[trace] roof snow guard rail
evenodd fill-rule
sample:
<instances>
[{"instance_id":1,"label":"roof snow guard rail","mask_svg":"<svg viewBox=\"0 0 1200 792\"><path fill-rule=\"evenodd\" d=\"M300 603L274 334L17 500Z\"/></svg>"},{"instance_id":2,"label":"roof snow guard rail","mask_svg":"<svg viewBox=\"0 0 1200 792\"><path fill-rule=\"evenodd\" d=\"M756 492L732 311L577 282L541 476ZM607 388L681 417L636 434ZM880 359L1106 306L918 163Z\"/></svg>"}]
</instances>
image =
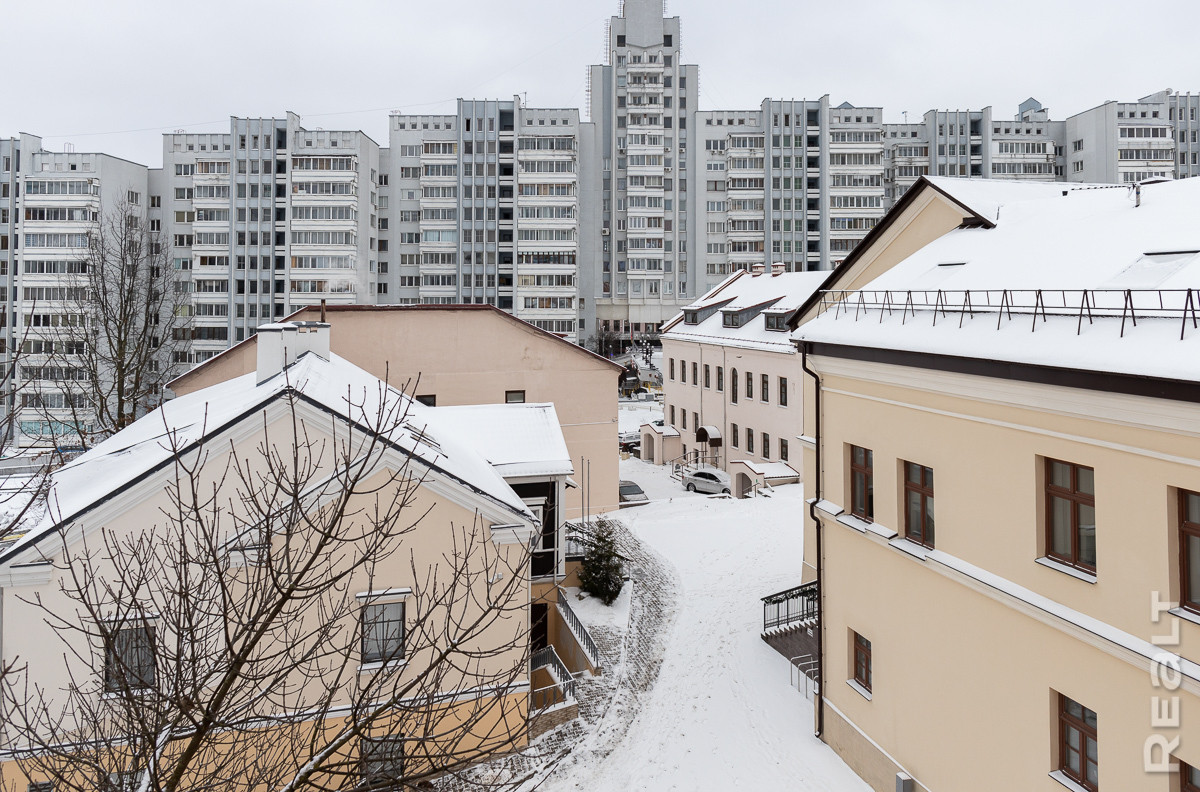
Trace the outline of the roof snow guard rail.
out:
<instances>
[{"instance_id":1,"label":"roof snow guard rail","mask_svg":"<svg viewBox=\"0 0 1200 792\"><path fill-rule=\"evenodd\" d=\"M1103 289L901 290L822 290L818 313L833 312L835 319L845 316L855 321L878 316L878 322L899 312L903 325L910 317L916 321L918 311L929 312L935 327L939 320L952 320L957 316L959 328L969 316L996 314L998 330L1004 319L1012 320L1014 315L1031 317L1031 331L1036 331L1039 316L1044 323L1049 315L1077 317L1077 335L1081 333L1084 318L1091 324L1097 318L1121 318L1121 338L1128 323L1135 328L1139 318L1179 319L1181 323L1180 340L1184 338L1189 322L1194 330L1200 327L1200 289Z\"/></svg>"}]
</instances>

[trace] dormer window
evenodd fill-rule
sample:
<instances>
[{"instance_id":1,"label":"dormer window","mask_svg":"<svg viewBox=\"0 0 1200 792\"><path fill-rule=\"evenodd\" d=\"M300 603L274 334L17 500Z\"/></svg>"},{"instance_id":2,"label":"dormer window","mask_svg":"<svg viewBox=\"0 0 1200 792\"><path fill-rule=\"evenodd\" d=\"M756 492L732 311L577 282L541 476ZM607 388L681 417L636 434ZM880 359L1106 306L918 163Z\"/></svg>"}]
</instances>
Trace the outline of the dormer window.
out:
<instances>
[{"instance_id":1,"label":"dormer window","mask_svg":"<svg viewBox=\"0 0 1200 792\"><path fill-rule=\"evenodd\" d=\"M723 326L726 327L735 328L741 326L742 322L742 317L740 313L736 312L723 312Z\"/></svg>"},{"instance_id":2,"label":"dormer window","mask_svg":"<svg viewBox=\"0 0 1200 792\"><path fill-rule=\"evenodd\" d=\"M785 331L788 329L786 321L786 314L765 314L765 326L767 330L774 331Z\"/></svg>"},{"instance_id":3,"label":"dormer window","mask_svg":"<svg viewBox=\"0 0 1200 792\"><path fill-rule=\"evenodd\" d=\"M696 325L700 322L699 315L699 311L684 311L684 323L688 325Z\"/></svg>"}]
</instances>

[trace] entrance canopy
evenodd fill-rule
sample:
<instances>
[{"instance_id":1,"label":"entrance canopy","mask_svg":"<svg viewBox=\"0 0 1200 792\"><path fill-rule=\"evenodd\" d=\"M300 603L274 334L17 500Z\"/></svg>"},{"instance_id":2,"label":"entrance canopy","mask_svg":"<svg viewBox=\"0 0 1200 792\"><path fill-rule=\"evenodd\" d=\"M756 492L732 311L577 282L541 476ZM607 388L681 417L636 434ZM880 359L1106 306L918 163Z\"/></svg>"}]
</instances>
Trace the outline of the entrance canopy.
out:
<instances>
[{"instance_id":1,"label":"entrance canopy","mask_svg":"<svg viewBox=\"0 0 1200 792\"><path fill-rule=\"evenodd\" d=\"M720 447L722 444L722 436L720 431L717 427L709 425L705 425L696 429L696 442L706 442L710 447Z\"/></svg>"}]
</instances>

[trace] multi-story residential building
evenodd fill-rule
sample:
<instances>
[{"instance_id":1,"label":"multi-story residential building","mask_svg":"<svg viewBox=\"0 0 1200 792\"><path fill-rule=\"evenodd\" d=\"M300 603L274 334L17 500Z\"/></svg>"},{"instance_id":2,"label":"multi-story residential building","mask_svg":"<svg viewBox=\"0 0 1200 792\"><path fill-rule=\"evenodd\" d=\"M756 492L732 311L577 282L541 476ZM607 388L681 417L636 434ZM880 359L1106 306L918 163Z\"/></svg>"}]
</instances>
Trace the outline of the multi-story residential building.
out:
<instances>
[{"instance_id":1,"label":"multi-story residential building","mask_svg":"<svg viewBox=\"0 0 1200 792\"><path fill-rule=\"evenodd\" d=\"M759 266L750 271L737 271L664 325L662 336L664 367L664 426L642 426L642 459L659 463L708 464L726 471L733 477L733 493L740 496L762 481L763 474L799 476L801 456L796 439L803 435L800 382L802 373L796 349L790 339L786 320L820 285L828 273L774 271ZM760 467L775 463L776 469Z\"/></svg>"},{"instance_id":2,"label":"multi-story residential building","mask_svg":"<svg viewBox=\"0 0 1200 792\"><path fill-rule=\"evenodd\" d=\"M191 292L194 314L191 362L202 362L253 333L255 327L305 305L373 302L381 281L377 266L386 243L381 237L378 193L380 146L360 131L305 130L295 113L282 118L232 118L229 133L174 133L163 135L163 170L151 172L152 200L161 211L161 231L171 250L172 263Z\"/></svg>"},{"instance_id":3,"label":"multi-story residential building","mask_svg":"<svg viewBox=\"0 0 1200 792\"><path fill-rule=\"evenodd\" d=\"M13 399L6 407L17 411L13 439L21 445L48 442L90 431L89 419L81 414L79 395L63 384L89 376L85 369L69 364L63 354L52 353L54 343L62 343L63 327L83 326L84 318L79 313L87 283L85 270L93 228L124 213L122 220L129 228L145 228L148 223L148 179L146 166L105 154L69 151L53 153L44 149L40 138L30 135L4 141L0 153L4 170L0 170L0 248L0 265L5 267L7 283L3 347L9 355L21 354L9 375Z\"/></svg>"},{"instance_id":4,"label":"multi-story residential building","mask_svg":"<svg viewBox=\"0 0 1200 792\"><path fill-rule=\"evenodd\" d=\"M595 315L601 329L638 333L653 332L702 289L698 276L702 259L687 249L689 208L696 203L698 174L689 180L688 163L695 161L689 147L696 138L692 123L698 103L698 67L681 63L680 18L664 18L661 0L628 0L608 24L605 64L590 67L588 87L590 118L596 126L595 156L601 163L600 204L587 215L600 221L600 234L586 254L593 266ZM762 159L761 144L755 159ZM747 174L747 185L756 178Z\"/></svg>"},{"instance_id":5,"label":"multi-story residential building","mask_svg":"<svg viewBox=\"0 0 1200 792\"><path fill-rule=\"evenodd\" d=\"M811 499L805 522L805 577L819 587L817 731L875 790L969 788L973 790L1188 790L1200 783L1200 731L1185 713L1200 707L1199 476L1200 376L1194 297L1200 245L1191 219L1200 207L1200 185L1189 180L1140 188L933 179L919 182L792 319L806 369L804 412L813 422L804 453ZM970 750L963 748L963 724L970 724Z\"/></svg>"},{"instance_id":6,"label":"multi-story residential building","mask_svg":"<svg viewBox=\"0 0 1200 792\"><path fill-rule=\"evenodd\" d=\"M1066 169L1065 178L1069 181L1099 183L1132 183L1149 179L1172 178L1175 172L1175 138L1167 104L1152 95L1136 102L1109 102L1070 117L1066 120L1064 136Z\"/></svg>"},{"instance_id":7,"label":"multi-story residential building","mask_svg":"<svg viewBox=\"0 0 1200 792\"><path fill-rule=\"evenodd\" d=\"M404 304L491 304L573 342L589 329L583 314L588 296L579 289L581 230L580 166L590 148L591 124L581 124L577 109L528 109L516 98L510 101L459 100L455 116L391 116L390 147L384 189L387 256L380 260L387 277L380 280L378 302Z\"/></svg>"}]
</instances>

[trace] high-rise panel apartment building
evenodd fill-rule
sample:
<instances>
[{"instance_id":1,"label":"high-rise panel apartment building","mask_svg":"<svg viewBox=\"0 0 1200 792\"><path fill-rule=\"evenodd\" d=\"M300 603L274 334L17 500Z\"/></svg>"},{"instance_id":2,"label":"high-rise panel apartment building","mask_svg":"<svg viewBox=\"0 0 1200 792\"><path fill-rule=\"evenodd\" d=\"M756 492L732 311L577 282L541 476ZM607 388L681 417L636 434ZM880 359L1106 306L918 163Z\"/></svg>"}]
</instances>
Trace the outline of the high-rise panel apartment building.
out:
<instances>
[{"instance_id":1,"label":"high-rise panel apartment building","mask_svg":"<svg viewBox=\"0 0 1200 792\"><path fill-rule=\"evenodd\" d=\"M697 274L703 271L702 258L688 248L689 208L695 205L699 175L690 175L688 166L696 137L693 122L698 100L698 67L681 63L680 19L664 17L663 0L626 0L619 15L610 18L605 64L592 66L589 72L589 106L597 143L595 153L601 164L598 216L601 235L584 255L599 272L594 274L595 316L601 327L638 333L654 330L705 289Z\"/></svg>"},{"instance_id":2,"label":"high-rise panel apartment building","mask_svg":"<svg viewBox=\"0 0 1200 792\"><path fill-rule=\"evenodd\" d=\"M172 264L190 285L194 310L192 362L202 362L252 333L255 326L324 300L333 305L375 301L381 253L378 188L381 149L376 142L360 131L306 130L294 113L281 118L231 118L229 133L171 133L163 136L163 170L151 172L152 193L161 207L161 231L170 245Z\"/></svg>"},{"instance_id":3,"label":"high-rise panel apartment building","mask_svg":"<svg viewBox=\"0 0 1200 792\"><path fill-rule=\"evenodd\" d=\"M510 101L460 100L455 115L417 116L395 114L391 117L383 198L386 229L378 302L405 304L491 304L574 342L589 328L581 317L587 297L579 288L581 225L580 165L591 148L591 124L580 124L578 109L527 109L517 97Z\"/></svg>"}]
</instances>

